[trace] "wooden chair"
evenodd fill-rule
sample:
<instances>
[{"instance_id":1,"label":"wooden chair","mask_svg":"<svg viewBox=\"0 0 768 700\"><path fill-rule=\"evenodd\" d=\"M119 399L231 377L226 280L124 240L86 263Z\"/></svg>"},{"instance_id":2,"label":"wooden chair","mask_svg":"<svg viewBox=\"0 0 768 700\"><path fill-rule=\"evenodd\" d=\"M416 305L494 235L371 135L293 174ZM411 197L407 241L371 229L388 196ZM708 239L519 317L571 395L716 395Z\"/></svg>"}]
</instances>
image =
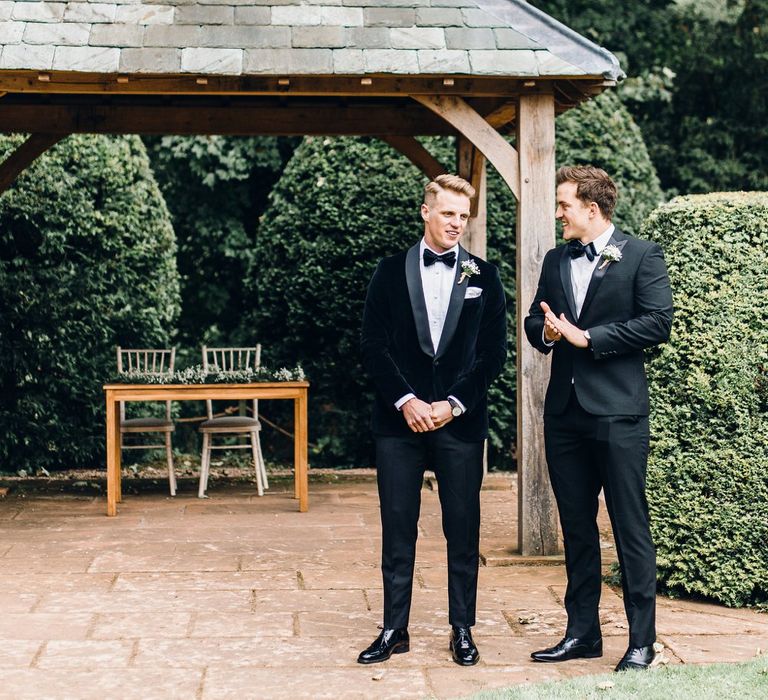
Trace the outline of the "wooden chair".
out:
<instances>
[{"instance_id":1,"label":"wooden chair","mask_svg":"<svg viewBox=\"0 0 768 700\"><path fill-rule=\"evenodd\" d=\"M214 417L211 399L206 401L208 419L201 424L199 429L203 436L200 479L198 497L204 498L208 483L212 449L251 449L256 475L258 496L263 496L264 489L269 488L265 464L262 453L259 436L261 425L258 419L258 400L253 399L252 404L253 417L243 416L234 416ZM256 347L220 348L202 347L203 365L205 371L234 372L247 369L257 369L260 365L261 347L259 343ZM218 435L235 435L238 439L247 438L247 443L213 445L213 438Z\"/></svg>"},{"instance_id":2,"label":"wooden chair","mask_svg":"<svg viewBox=\"0 0 768 700\"><path fill-rule=\"evenodd\" d=\"M171 402L167 400L165 418L157 418L148 416L127 419L124 401L119 403L120 419L121 449L125 450L136 449L160 449L165 448L171 496L176 496L176 487L171 440L171 434L175 429L171 416ZM133 371L157 375L173 375L175 360L175 349L125 349L117 346L117 363L118 373L123 374ZM123 444L123 434L159 433L164 435L164 442L160 444Z\"/></svg>"}]
</instances>

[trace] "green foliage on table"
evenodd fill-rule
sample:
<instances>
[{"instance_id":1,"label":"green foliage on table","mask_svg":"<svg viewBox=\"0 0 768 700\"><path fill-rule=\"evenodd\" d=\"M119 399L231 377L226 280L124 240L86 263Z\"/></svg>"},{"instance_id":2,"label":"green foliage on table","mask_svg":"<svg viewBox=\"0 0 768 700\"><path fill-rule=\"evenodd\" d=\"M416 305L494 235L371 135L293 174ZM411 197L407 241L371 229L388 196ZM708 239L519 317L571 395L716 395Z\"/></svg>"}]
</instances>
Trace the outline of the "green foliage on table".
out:
<instances>
[{"instance_id":1,"label":"green foliage on table","mask_svg":"<svg viewBox=\"0 0 768 700\"><path fill-rule=\"evenodd\" d=\"M416 243L424 232L419 210L426 178L390 146L373 139L307 138L296 151L271 195L258 237L254 258L248 276L247 291L254 304L254 314L246 316L244 328L255 333L268 363L289 365L300 362L310 378L310 439L317 447L312 463L332 466L368 464L371 459L371 440L368 422L372 401L370 385L361 368L358 344L365 290L378 259ZM639 133L626 110L612 93L558 117L558 162L593 162L606 168L619 182L622 192L618 210L619 222L629 230L639 229L639 222L661 199L658 182ZM490 390L490 465L509 469L514 466L516 434L515 349L515 200L493 168L489 168L488 203L488 259L499 267L508 298L509 358L501 376ZM454 145L451 139L429 139L424 142L435 157L451 170L454 166Z\"/></svg>"},{"instance_id":2,"label":"green foliage on table","mask_svg":"<svg viewBox=\"0 0 768 700\"><path fill-rule=\"evenodd\" d=\"M30 166L0 199L0 434L0 470L93 466L104 459L104 399L101 387L116 367L115 345L146 347L167 345L178 313L179 301L174 237L167 209L153 177L144 146L137 137L72 136L59 143ZM0 136L0 161L24 140L20 137Z\"/></svg>"},{"instance_id":3,"label":"green foliage on table","mask_svg":"<svg viewBox=\"0 0 768 700\"><path fill-rule=\"evenodd\" d=\"M201 344L216 345L251 344L251 333L238 337L243 312L251 308L253 302L243 291L242 281L252 257L260 217L266 206L267 196L293 149L293 140L268 137L166 136L146 139L153 169L170 211L178 243L177 261L181 278L182 307L178 325L179 352L181 360L198 361Z\"/></svg>"},{"instance_id":4,"label":"green foliage on table","mask_svg":"<svg viewBox=\"0 0 768 700\"><path fill-rule=\"evenodd\" d=\"M193 365L183 369L168 373L162 374L155 372L131 371L113 375L109 381L113 383L126 384L150 384L154 385L193 384L233 384L263 382L282 382L305 381L306 377L301 366L290 368L284 367L273 369L263 366L236 370L218 371L214 368L206 369L201 365Z\"/></svg>"},{"instance_id":5,"label":"green foliage on table","mask_svg":"<svg viewBox=\"0 0 768 700\"><path fill-rule=\"evenodd\" d=\"M674 294L675 316L670 342L651 353L652 435L648 477L648 492L660 581L668 591L699 594L733 606L768 602L768 308L764 302L768 295L768 193L727 193L680 197L651 214L643 234L663 245Z\"/></svg>"}]
</instances>

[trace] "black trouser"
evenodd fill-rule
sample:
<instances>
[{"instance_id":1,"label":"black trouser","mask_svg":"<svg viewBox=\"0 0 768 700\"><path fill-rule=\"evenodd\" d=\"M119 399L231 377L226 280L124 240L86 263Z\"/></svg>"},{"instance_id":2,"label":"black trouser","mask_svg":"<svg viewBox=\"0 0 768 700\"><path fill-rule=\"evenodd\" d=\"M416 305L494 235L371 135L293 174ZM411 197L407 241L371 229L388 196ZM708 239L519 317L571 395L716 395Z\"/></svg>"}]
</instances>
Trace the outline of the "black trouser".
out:
<instances>
[{"instance_id":1,"label":"black trouser","mask_svg":"<svg viewBox=\"0 0 768 700\"><path fill-rule=\"evenodd\" d=\"M376 461L382 525L382 566L384 597L384 628L406 628L409 619L422 484L425 469L433 469L437 478L442 514L442 525L447 544L449 611L449 623L456 626L472 626L475 622L476 598L479 557L480 491L482 479L483 442L464 442L454 437L444 429L402 437L376 437Z\"/></svg>"},{"instance_id":2,"label":"black trouser","mask_svg":"<svg viewBox=\"0 0 768 700\"><path fill-rule=\"evenodd\" d=\"M648 416L595 416L584 411L573 392L564 414L545 416L545 442L549 472L563 530L568 581L565 602L568 619L567 636L594 639L600 635L598 607L601 587L601 568L599 535L596 521L599 491L603 488L621 568L624 605L629 625L629 646L649 646L655 641L655 610L656 572L655 549L651 538L645 488L649 435Z\"/></svg>"}]
</instances>

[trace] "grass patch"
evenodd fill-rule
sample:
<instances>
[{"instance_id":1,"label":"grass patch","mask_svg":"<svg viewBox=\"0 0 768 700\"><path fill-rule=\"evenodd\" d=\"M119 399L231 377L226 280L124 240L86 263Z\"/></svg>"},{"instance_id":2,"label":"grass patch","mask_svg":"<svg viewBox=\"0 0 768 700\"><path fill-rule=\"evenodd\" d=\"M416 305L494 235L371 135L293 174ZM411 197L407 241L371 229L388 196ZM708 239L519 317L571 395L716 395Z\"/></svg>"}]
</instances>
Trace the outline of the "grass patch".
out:
<instances>
[{"instance_id":1,"label":"grass patch","mask_svg":"<svg viewBox=\"0 0 768 700\"><path fill-rule=\"evenodd\" d=\"M471 696L473 700L621 700L627 699L658 700L724 700L728 698L750 699L768 698L768 656L761 656L753 661L739 664L681 665L660 667L649 672L633 672L606 674L563 681L526 685L485 692Z\"/></svg>"}]
</instances>

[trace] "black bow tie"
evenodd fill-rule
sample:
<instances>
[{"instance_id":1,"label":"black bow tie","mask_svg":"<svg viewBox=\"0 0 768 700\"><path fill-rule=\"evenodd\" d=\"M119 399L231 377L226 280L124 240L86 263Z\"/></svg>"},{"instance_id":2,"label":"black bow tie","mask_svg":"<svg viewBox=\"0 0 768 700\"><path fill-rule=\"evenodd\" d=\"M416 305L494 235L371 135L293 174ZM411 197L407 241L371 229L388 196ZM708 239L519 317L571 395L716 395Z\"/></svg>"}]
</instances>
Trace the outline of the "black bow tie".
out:
<instances>
[{"instance_id":1,"label":"black bow tie","mask_svg":"<svg viewBox=\"0 0 768 700\"><path fill-rule=\"evenodd\" d=\"M593 242L583 245L579 240L571 240L568 244L568 252L573 259L586 255L589 261L592 262L597 255Z\"/></svg>"},{"instance_id":2,"label":"black bow tie","mask_svg":"<svg viewBox=\"0 0 768 700\"><path fill-rule=\"evenodd\" d=\"M426 247L423 253L423 261L425 266L428 267L439 261L450 267L454 266L456 259L456 252L454 251L447 252L441 255L438 255Z\"/></svg>"}]
</instances>

